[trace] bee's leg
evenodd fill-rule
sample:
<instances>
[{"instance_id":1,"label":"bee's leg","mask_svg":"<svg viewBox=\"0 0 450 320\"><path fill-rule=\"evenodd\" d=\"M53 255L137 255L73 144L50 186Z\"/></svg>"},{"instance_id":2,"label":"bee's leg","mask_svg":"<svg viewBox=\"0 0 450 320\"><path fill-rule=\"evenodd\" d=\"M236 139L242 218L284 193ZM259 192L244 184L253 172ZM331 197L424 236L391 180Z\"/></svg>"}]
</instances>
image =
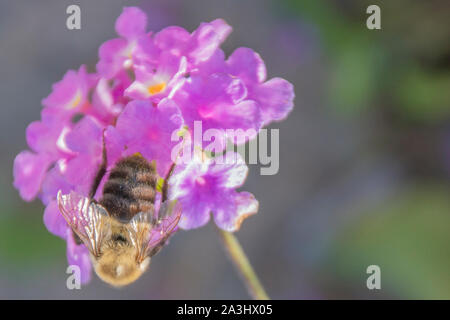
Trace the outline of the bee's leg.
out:
<instances>
[{"instance_id":1,"label":"bee's leg","mask_svg":"<svg viewBox=\"0 0 450 320\"><path fill-rule=\"evenodd\" d=\"M96 175L90 190L89 195L89 199L93 199L96 193L100 183L103 177L106 173L107 161L107 155L106 151L104 135L104 131L103 130L102 141L103 146L102 149L102 162Z\"/></svg>"},{"instance_id":2,"label":"bee's leg","mask_svg":"<svg viewBox=\"0 0 450 320\"><path fill-rule=\"evenodd\" d=\"M168 181L174 170L176 164L174 163L173 163L170 168L165 178L164 179L164 184L163 184L161 192L162 192L162 202L166 201L168 198Z\"/></svg>"}]
</instances>

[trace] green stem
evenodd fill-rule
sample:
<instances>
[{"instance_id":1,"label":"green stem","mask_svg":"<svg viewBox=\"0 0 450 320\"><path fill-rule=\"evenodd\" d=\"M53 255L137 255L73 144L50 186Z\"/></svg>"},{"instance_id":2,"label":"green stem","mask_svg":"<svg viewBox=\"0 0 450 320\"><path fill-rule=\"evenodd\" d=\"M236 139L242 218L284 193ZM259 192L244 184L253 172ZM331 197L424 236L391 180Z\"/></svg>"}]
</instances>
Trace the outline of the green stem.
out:
<instances>
[{"instance_id":1,"label":"green stem","mask_svg":"<svg viewBox=\"0 0 450 320\"><path fill-rule=\"evenodd\" d=\"M244 282L251 297L256 300L269 300L269 298L257 276L246 255L236 237L232 233L224 231L218 228L217 228L221 237L223 245L227 252L235 267L239 273Z\"/></svg>"}]
</instances>

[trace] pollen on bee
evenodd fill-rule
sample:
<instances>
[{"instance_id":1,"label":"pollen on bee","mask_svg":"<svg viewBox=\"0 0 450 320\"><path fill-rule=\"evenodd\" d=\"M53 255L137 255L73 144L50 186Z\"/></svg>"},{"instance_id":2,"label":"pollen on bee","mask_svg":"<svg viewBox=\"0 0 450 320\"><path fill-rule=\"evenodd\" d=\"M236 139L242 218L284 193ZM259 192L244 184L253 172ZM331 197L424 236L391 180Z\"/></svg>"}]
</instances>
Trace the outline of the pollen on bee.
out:
<instances>
[{"instance_id":1,"label":"pollen on bee","mask_svg":"<svg viewBox=\"0 0 450 320\"><path fill-rule=\"evenodd\" d=\"M166 87L166 83L164 82L162 82L157 84L149 86L148 89L148 93L152 95L162 92Z\"/></svg>"}]
</instances>

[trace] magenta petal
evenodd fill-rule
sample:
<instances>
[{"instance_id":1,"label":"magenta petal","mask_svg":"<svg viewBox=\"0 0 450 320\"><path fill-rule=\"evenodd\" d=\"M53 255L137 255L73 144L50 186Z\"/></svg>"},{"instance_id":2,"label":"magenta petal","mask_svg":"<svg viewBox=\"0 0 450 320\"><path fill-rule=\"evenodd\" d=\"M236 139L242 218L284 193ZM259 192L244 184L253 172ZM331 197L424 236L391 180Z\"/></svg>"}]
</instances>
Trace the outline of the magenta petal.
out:
<instances>
[{"instance_id":1,"label":"magenta petal","mask_svg":"<svg viewBox=\"0 0 450 320\"><path fill-rule=\"evenodd\" d=\"M211 74L220 73L218 74L223 73L224 74L228 73L227 66L225 62L225 53L219 47L212 55L209 59L198 64L198 70L195 72L202 74L203 76L207 76Z\"/></svg>"},{"instance_id":2,"label":"magenta petal","mask_svg":"<svg viewBox=\"0 0 450 320\"><path fill-rule=\"evenodd\" d=\"M122 136L127 147L126 156L139 152L149 161L156 160L157 164L157 170L161 177L165 175L171 163L171 148L179 141L172 141L172 133L180 128L183 123L180 111L175 103L168 99L163 99L156 107L149 101L134 101L128 104L118 119L116 126L117 130Z\"/></svg>"},{"instance_id":3,"label":"magenta petal","mask_svg":"<svg viewBox=\"0 0 450 320\"><path fill-rule=\"evenodd\" d=\"M182 198L178 200L181 204L183 212L180 221L178 225L181 229L187 230L201 227L205 225L209 222L211 213L210 207L206 205L199 202L190 201L187 199Z\"/></svg>"},{"instance_id":4,"label":"magenta petal","mask_svg":"<svg viewBox=\"0 0 450 320\"><path fill-rule=\"evenodd\" d=\"M53 200L56 199L57 194L60 189L63 194L68 194L73 188L73 184L72 186L62 174L60 167L65 165L66 161L65 160L61 160L56 163L56 165L48 171L42 183L42 185L40 197L43 203L47 205Z\"/></svg>"},{"instance_id":5,"label":"magenta petal","mask_svg":"<svg viewBox=\"0 0 450 320\"><path fill-rule=\"evenodd\" d=\"M181 55L181 51L189 40L190 38L190 33L184 29L180 27L176 26L171 26L166 28L155 34L154 39L155 44L161 49L170 51L174 54Z\"/></svg>"},{"instance_id":6,"label":"magenta petal","mask_svg":"<svg viewBox=\"0 0 450 320\"><path fill-rule=\"evenodd\" d=\"M174 93L180 86L176 83L184 74L186 70L186 58L184 57L176 56L170 53L166 52L161 54L158 68L143 66L135 66L135 80L125 91L125 95L133 99L142 100L149 98L156 102L159 101L170 94L174 89ZM165 86L161 91L154 93L149 92L149 87L155 86L163 84Z\"/></svg>"},{"instance_id":7,"label":"magenta petal","mask_svg":"<svg viewBox=\"0 0 450 320\"><path fill-rule=\"evenodd\" d=\"M261 58L259 54L248 48L241 47L235 50L228 59L227 62L229 69L230 74L237 76L244 80L247 84L249 82L260 83L266 80L266 68L264 62Z\"/></svg>"},{"instance_id":8,"label":"magenta petal","mask_svg":"<svg viewBox=\"0 0 450 320\"><path fill-rule=\"evenodd\" d=\"M222 19L218 19L211 21L210 24L211 25L218 36L221 42L225 41L228 36L232 31L232 27L229 25L228 25L226 21Z\"/></svg>"},{"instance_id":9,"label":"magenta petal","mask_svg":"<svg viewBox=\"0 0 450 320\"><path fill-rule=\"evenodd\" d=\"M184 85L182 90L175 94L174 99L180 107L182 105L182 112L187 126L192 130L195 121L202 121L203 130L214 129L226 130L228 129L245 131L245 135L240 135L244 139L233 139L234 142L242 143L256 136L261 125L260 110L258 104L252 100L245 100L247 96L247 89L242 81L226 74L214 74L206 78L199 76L192 76L191 81Z\"/></svg>"},{"instance_id":10,"label":"magenta petal","mask_svg":"<svg viewBox=\"0 0 450 320\"><path fill-rule=\"evenodd\" d=\"M46 98L42 102L45 107L42 113L44 118L50 116L55 117L62 121L70 120L73 115L82 111L86 104L89 90L94 86L97 80L97 75L93 74L88 74L84 65L79 68L78 71L69 70L64 76L62 80L56 83L52 87L52 93Z\"/></svg>"},{"instance_id":11,"label":"magenta petal","mask_svg":"<svg viewBox=\"0 0 450 320\"><path fill-rule=\"evenodd\" d=\"M27 151L23 151L17 155L14 161L14 166L13 170L14 178L14 185L19 191L22 198L27 201L31 201L35 198L39 191L46 172L52 160L47 156L43 154L37 154Z\"/></svg>"},{"instance_id":12,"label":"magenta petal","mask_svg":"<svg viewBox=\"0 0 450 320\"><path fill-rule=\"evenodd\" d=\"M99 51L99 61L96 66L96 68L99 74L100 75L108 79L114 76L117 72L123 68L123 64L126 58L123 55L128 43L125 39L118 38L120 39L114 39L107 41L100 46Z\"/></svg>"},{"instance_id":13,"label":"magenta petal","mask_svg":"<svg viewBox=\"0 0 450 320\"><path fill-rule=\"evenodd\" d=\"M224 128L233 130L231 135L226 136L235 144L241 145L255 138L261 125L260 118L260 111L256 102L251 100L246 100L236 105L232 105L226 108L221 109L217 108L214 118L218 120L223 119L220 125Z\"/></svg>"},{"instance_id":14,"label":"magenta petal","mask_svg":"<svg viewBox=\"0 0 450 320\"><path fill-rule=\"evenodd\" d=\"M188 164L181 164L177 166L170 180L169 197L180 201L182 209L182 217L179 226L184 229L196 228L204 225L209 221L211 213L214 213L215 218L218 222L218 226L226 230L233 231L237 229L240 223L240 218L251 213L247 208L256 201L252 195L245 193L238 194L233 189L242 185L247 175L247 167L241 157L236 155L234 162L230 164L216 163L217 159L194 157Z\"/></svg>"},{"instance_id":15,"label":"magenta petal","mask_svg":"<svg viewBox=\"0 0 450 320\"><path fill-rule=\"evenodd\" d=\"M101 155L102 149L102 141L103 127L95 118L90 116L86 116L81 120L75 126L70 133L68 133L65 139L68 148L74 152L86 154L97 155Z\"/></svg>"},{"instance_id":16,"label":"magenta petal","mask_svg":"<svg viewBox=\"0 0 450 320\"><path fill-rule=\"evenodd\" d=\"M92 114L101 121L105 123L111 123L115 117L119 115L122 110L122 104L114 102L114 97L111 88L110 88L106 79L102 77L98 83L93 94L92 101Z\"/></svg>"},{"instance_id":17,"label":"magenta petal","mask_svg":"<svg viewBox=\"0 0 450 320\"><path fill-rule=\"evenodd\" d=\"M60 156L61 152L65 152L65 146L62 142L58 143L61 136L65 131L64 127L64 123L59 119L48 116L44 121L37 121L33 122L27 127L26 134L27 142L31 149L36 152L44 152L50 155L56 156Z\"/></svg>"},{"instance_id":18,"label":"magenta petal","mask_svg":"<svg viewBox=\"0 0 450 320\"><path fill-rule=\"evenodd\" d=\"M227 155L231 161L225 161L221 163L217 163L210 166L209 170L209 174L214 175L220 177L220 183L221 187L228 189L237 188L243 185L247 177L248 172L248 168L245 162L242 157L239 153L232 152L228 152ZM218 158L215 159L218 160Z\"/></svg>"},{"instance_id":19,"label":"magenta petal","mask_svg":"<svg viewBox=\"0 0 450 320\"><path fill-rule=\"evenodd\" d=\"M36 152L43 151L51 147L55 144L58 137L57 133L52 135L51 128L40 121L34 121L27 126L26 133L27 143L32 150Z\"/></svg>"},{"instance_id":20,"label":"magenta petal","mask_svg":"<svg viewBox=\"0 0 450 320\"><path fill-rule=\"evenodd\" d=\"M211 204L214 203L214 197L210 197L208 193L216 191L215 190L212 185L206 193L206 183L200 185L198 181L204 182L203 177L207 172L209 167L209 162L204 162L196 157L189 162L175 167L175 170L170 179L169 197L180 202L182 209L182 215L180 220L179 227L183 229L191 229L200 227L206 224L210 220Z\"/></svg>"},{"instance_id":21,"label":"magenta petal","mask_svg":"<svg viewBox=\"0 0 450 320\"><path fill-rule=\"evenodd\" d=\"M125 150L125 140L117 129L113 126L109 126L106 130L104 135L105 137L105 144L107 151L108 168L114 166L117 161L121 158L122 154Z\"/></svg>"},{"instance_id":22,"label":"magenta petal","mask_svg":"<svg viewBox=\"0 0 450 320\"><path fill-rule=\"evenodd\" d=\"M75 156L67 162L67 166L64 172L67 181L75 187L78 192L86 195L89 191L93 180L97 172L102 160L103 140L103 128L94 118L87 116L80 121L70 133L66 136L67 145L72 151L77 152Z\"/></svg>"},{"instance_id":23,"label":"magenta petal","mask_svg":"<svg viewBox=\"0 0 450 320\"><path fill-rule=\"evenodd\" d=\"M64 108L64 106L68 104L71 99L76 95L78 87L75 85L78 81L77 72L73 70L69 70L64 76L62 80L54 84L52 88L52 93L42 101L42 104L47 107L56 108Z\"/></svg>"},{"instance_id":24,"label":"magenta petal","mask_svg":"<svg viewBox=\"0 0 450 320\"><path fill-rule=\"evenodd\" d=\"M87 155L79 155L67 162L67 168L65 174L66 179L70 184L74 186L72 189L79 193L87 196L88 195L101 162L101 157L94 157Z\"/></svg>"},{"instance_id":25,"label":"magenta petal","mask_svg":"<svg viewBox=\"0 0 450 320\"><path fill-rule=\"evenodd\" d=\"M92 269L92 265L90 259L89 251L84 244L78 245L75 242L73 238L72 231L69 227L66 232L67 250L67 254L68 264L77 266L80 268L81 278L81 285L89 282L91 278Z\"/></svg>"},{"instance_id":26,"label":"magenta petal","mask_svg":"<svg viewBox=\"0 0 450 320\"><path fill-rule=\"evenodd\" d=\"M58 205L56 200L52 200L47 206L45 210L43 220L44 218L44 223L49 232L60 237L64 239L66 238L67 231L69 228L66 221L59 211Z\"/></svg>"},{"instance_id":27,"label":"magenta petal","mask_svg":"<svg viewBox=\"0 0 450 320\"><path fill-rule=\"evenodd\" d=\"M191 41L190 45L189 56L193 61L194 65L202 61L206 61L208 59L213 55L220 45L226 38L231 31L231 28L224 20L218 19L210 23L203 23L193 32Z\"/></svg>"},{"instance_id":28,"label":"magenta petal","mask_svg":"<svg viewBox=\"0 0 450 320\"><path fill-rule=\"evenodd\" d=\"M294 104L293 102L295 95L293 85L289 82L281 78L274 78L256 87L254 93L252 94L260 106L261 110L261 115L264 125L266 125L272 121L278 121L285 118L293 108Z\"/></svg>"},{"instance_id":29,"label":"magenta petal","mask_svg":"<svg viewBox=\"0 0 450 320\"><path fill-rule=\"evenodd\" d=\"M248 192L243 192L234 194L234 198L232 203L225 207L220 207L214 210L214 220L218 227L222 229L230 232L234 232L238 230L245 219L251 215L256 214L258 210L259 204L258 202L252 194Z\"/></svg>"},{"instance_id":30,"label":"magenta petal","mask_svg":"<svg viewBox=\"0 0 450 320\"><path fill-rule=\"evenodd\" d=\"M182 74L186 71L186 67L185 62L183 64L183 60L186 58L179 57L175 55L167 53L162 53L160 57L160 60L158 68L158 74L161 74L166 75L169 77L173 77L173 76Z\"/></svg>"},{"instance_id":31,"label":"magenta petal","mask_svg":"<svg viewBox=\"0 0 450 320\"><path fill-rule=\"evenodd\" d=\"M117 33L121 36L127 38L131 38L139 36L145 33L147 22L147 17L145 13L140 9L136 7L125 7L120 15L116 21L115 28Z\"/></svg>"}]
</instances>

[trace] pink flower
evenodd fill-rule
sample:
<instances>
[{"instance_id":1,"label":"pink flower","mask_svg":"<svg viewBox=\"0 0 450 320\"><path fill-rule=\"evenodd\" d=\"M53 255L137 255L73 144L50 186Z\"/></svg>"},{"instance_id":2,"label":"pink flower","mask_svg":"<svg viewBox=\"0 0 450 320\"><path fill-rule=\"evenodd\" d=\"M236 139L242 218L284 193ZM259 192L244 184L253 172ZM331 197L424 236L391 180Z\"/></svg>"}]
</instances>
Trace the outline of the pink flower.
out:
<instances>
[{"instance_id":1,"label":"pink flower","mask_svg":"<svg viewBox=\"0 0 450 320\"><path fill-rule=\"evenodd\" d=\"M43 99L42 103L45 107L43 114L44 116L48 114L52 115L64 120L70 119L74 115L82 112L89 107L88 98L89 90L95 85L96 79L96 75L91 75L87 73L85 66L81 66L78 71L69 70L65 75L62 80L54 84L52 88L52 93L47 98Z\"/></svg>"},{"instance_id":2,"label":"pink flower","mask_svg":"<svg viewBox=\"0 0 450 320\"><path fill-rule=\"evenodd\" d=\"M147 18L144 12L135 7L126 7L117 20L115 26L116 32L122 37L107 41L99 48L99 61L97 65L97 72L104 78L109 79L126 70L133 67L135 64L152 63L157 57L158 52L151 39L149 34L146 33Z\"/></svg>"},{"instance_id":3,"label":"pink flower","mask_svg":"<svg viewBox=\"0 0 450 320\"><path fill-rule=\"evenodd\" d=\"M208 158L194 157L192 161L185 165L178 165L170 181L170 198L179 200L182 206L183 214L179 226L184 229L190 229L200 227L206 224L209 220L212 213L215 223L221 228L228 231L235 231L239 229L243 220L248 216L256 213L258 209L258 202L253 195L247 192L237 192L235 189L243 185L247 175L248 169L244 161L239 154L233 154L231 158L235 160L230 164L224 163L225 164L216 163L215 159Z\"/></svg>"},{"instance_id":4,"label":"pink flower","mask_svg":"<svg viewBox=\"0 0 450 320\"><path fill-rule=\"evenodd\" d=\"M90 108L89 113L100 121L105 124L110 124L114 122L117 117L122 111L125 104L129 101L123 95L123 90L118 84L114 87L110 87L107 80L105 78L101 78L98 82L93 92L91 110ZM118 92L119 96L117 96L117 90ZM120 84L120 81L116 82Z\"/></svg>"},{"instance_id":5,"label":"pink flower","mask_svg":"<svg viewBox=\"0 0 450 320\"><path fill-rule=\"evenodd\" d=\"M15 186L24 200L30 201L37 197L45 204L44 223L49 231L67 242L67 256L69 263L81 267L83 282L89 281L92 268L87 247L75 243L71 229L59 211L56 198L58 193L67 194L74 192L85 199L88 195L103 159L103 151L107 156L107 173L123 157L139 153L149 161L155 161L158 175L165 178L174 161L173 152L179 144L180 133L185 133L185 127L192 133L197 120L203 131L214 128L220 151L225 150L225 142L229 139L237 145L254 138L262 127L272 122L284 119L293 108L294 90L289 82L278 77L266 81L266 66L258 54L247 48L239 48L227 59L220 46L232 30L222 18L201 24L192 33L178 26L168 27L154 34L146 30L147 18L144 12L134 7L125 7L114 26L119 37L105 42L100 47L96 73L89 74L83 65L78 71L70 70L64 75L63 79L52 86L52 92L42 102L44 107L39 121L32 122L27 128L26 137L29 148L16 156L13 169ZM200 158L196 149L195 156L177 164L169 182L170 199L179 199L183 210L179 226L184 229L197 228L207 223L212 215L217 226L227 231L237 231L245 217L257 213L259 203L251 193L236 191L244 184L248 169L242 158L234 153L224 153L235 161L220 163L221 158ZM108 174L104 175L94 198L99 199ZM228 132L244 133L244 140ZM204 155L206 146L202 144L200 154ZM184 142L190 143L186 134ZM156 198L161 199L161 192Z\"/></svg>"},{"instance_id":6,"label":"pink flower","mask_svg":"<svg viewBox=\"0 0 450 320\"><path fill-rule=\"evenodd\" d=\"M229 73L240 78L245 84L248 90L248 98L257 102L260 109L262 122L264 126L273 121L277 121L285 119L294 106L293 101L295 96L292 84L285 80L280 78L272 78L266 82L266 68L264 63L259 54L248 48L237 48L231 55L226 62L227 68Z\"/></svg>"},{"instance_id":7,"label":"pink flower","mask_svg":"<svg viewBox=\"0 0 450 320\"><path fill-rule=\"evenodd\" d=\"M293 102L295 95L293 85L287 81L281 78L272 78L266 82L266 67L260 55L251 49L242 47L235 50L226 61L222 50L218 49L210 59L202 64L197 71L197 73L206 76L213 74L226 74L240 80L246 91L246 99L251 100L257 103L262 126L266 126L273 121L279 121L285 119L294 106Z\"/></svg>"},{"instance_id":8,"label":"pink flower","mask_svg":"<svg viewBox=\"0 0 450 320\"><path fill-rule=\"evenodd\" d=\"M200 63L209 59L220 45L227 37L231 33L232 29L223 19L217 19L208 23L201 23L197 30L196 30L191 34L183 28L177 26L173 26L166 28L155 34L154 39L155 44L159 49L170 52L175 55L187 57L189 64L189 71L196 68L195 67Z\"/></svg>"},{"instance_id":9,"label":"pink flower","mask_svg":"<svg viewBox=\"0 0 450 320\"><path fill-rule=\"evenodd\" d=\"M193 75L175 95L174 99L180 107L186 124L191 131L193 129L195 121L201 121L203 131L210 129L217 129L217 139L222 141L223 149L225 146L226 130L241 130L249 133L246 139L255 137L261 126L260 117L260 113L256 102L247 98L247 89L241 80L224 73L215 73L207 76ZM245 139L239 143L247 142Z\"/></svg>"},{"instance_id":10,"label":"pink flower","mask_svg":"<svg viewBox=\"0 0 450 320\"><path fill-rule=\"evenodd\" d=\"M143 65L135 67L136 80L125 90L125 94L131 98L136 99L145 99L150 98L156 103L166 96L172 96L180 87L184 81L184 75L186 71L186 57L177 57L168 52L161 55L159 64L157 68Z\"/></svg>"}]
</instances>

